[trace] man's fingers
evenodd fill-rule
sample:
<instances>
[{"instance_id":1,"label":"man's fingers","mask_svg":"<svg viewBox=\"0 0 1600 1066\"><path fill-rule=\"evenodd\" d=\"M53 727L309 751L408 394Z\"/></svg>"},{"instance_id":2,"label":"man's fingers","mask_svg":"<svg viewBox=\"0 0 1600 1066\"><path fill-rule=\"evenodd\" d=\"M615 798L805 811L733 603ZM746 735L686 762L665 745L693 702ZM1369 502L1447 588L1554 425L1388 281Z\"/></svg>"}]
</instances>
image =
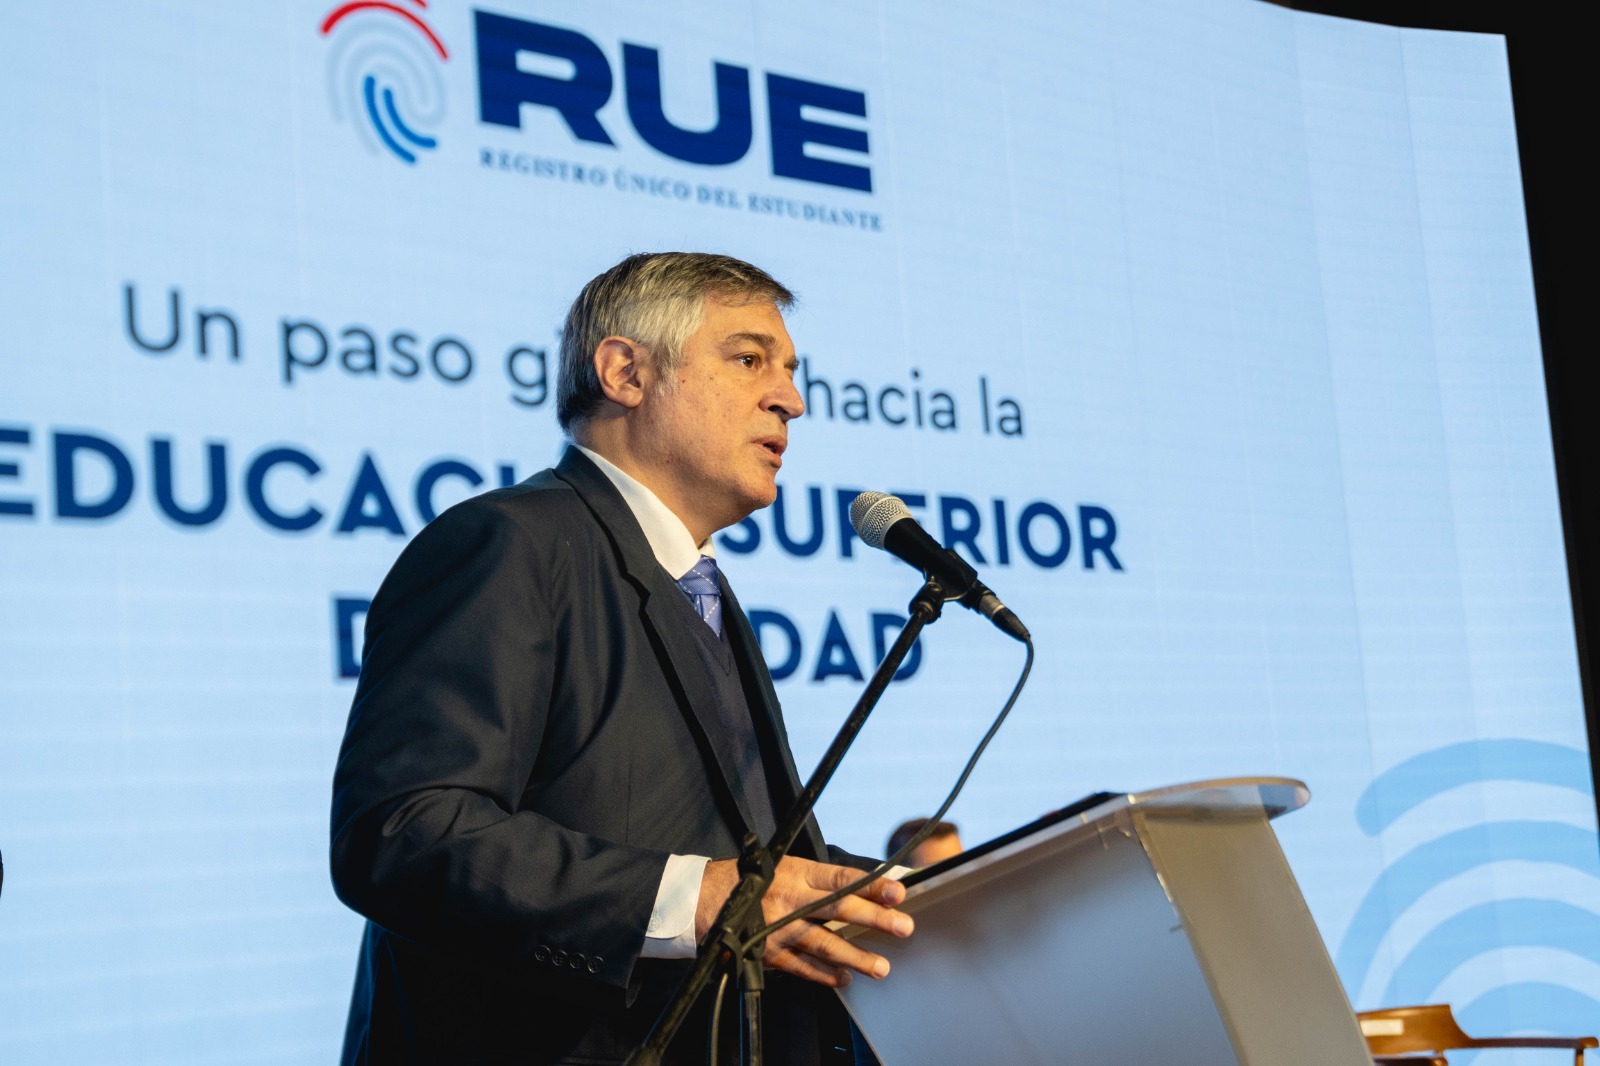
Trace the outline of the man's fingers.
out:
<instances>
[{"instance_id":1,"label":"man's fingers","mask_svg":"<svg viewBox=\"0 0 1600 1066\"><path fill-rule=\"evenodd\" d=\"M864 875L864 871L851 867L811 862L804 871L810 884L824 894L840 890L857 881ZM896 882L880 877L857 890L857 894L880 898L887 902L892 899L896 902L904 897L904 888Z\"/></svg>"},{"instance_id":2,"label":"man's fingers","mask_svg":"<svg viewBox=\"0 0 1600 1066\"><path fill-rule=\"evenodd\" d=\"M813 982L834 988L844 988L850 983L852 975L848 970L823 963L811 956L769 945L764 961L772 967Z\"/></svg>"},{"instance_id":3,"label":"man's fingers","mask_svg":"<svg viewBox=\"0 0 1600 1066\"><path fill-rule=\"evenodd\" d=\"M812 916L819 921L840 920L867 928L875 929L901 937L910 936L914 930L914 920L908 915L857 896L847 896L826 907L820 909Z\"/></svg>"},{"instance_id":4,"label":"man's fingers","mask_svg":"<svg viewBox=\"0 0 1600 1066\"><path fill-rule=\"evenodd\" d=\"M785 950L809 957L811 961L834 969L847 968L875 978L882 978L888 974L890 965L887 959L858 947L819 925L809 922L798 922L787 930L774 934L774 939L769 941L769 949Z\"/></svg>"},{"instance_id":5,"label":"man's fingers","mask_svg":"<svg viewBox=\"0 0 1600 1066\"><path fill-rule=\"evenodd\" d=\"M860 878L860 872L852 868L786 857L781 863L764 905L765 917L772 920L846 887ZM910 917L893 909L905 896L905 889L896 882L881 877L852 894L819 909L807 917L817 922L842 921L904 937L911 935L915 925ZM861 964L857 960L845 963L870 974L869 964Z\"/></svg>"},{"instance_id":6,"label":"man's fingers","mask_svg":"<svg viewBox=\"0 0 1600 1066\"><path fill-rule=\"evenodd\" d=\"M905 900L906 892L905 887L897 881L886 878L879 878L862 890L860 894L879 903L889 906L896 906Z\"/></svg>"},{"instance_id":7,"label":"man's fingers","mask_svg":"<svg viewBox=\"0 0 1600 1066\"><path fill-rule=\"evenodd\" d=\"M815 862L806 869L807 879L814 888L821 890L824 894L842 889L862 876L862 872L846 867Z\"/></svg>"},{"instance_id":8,"label":"man's fingers","mask_svg":"<svg viewBox=\"0 0 1600 1066\"><path fill-rule=\"evenodd\" d=\"M824 921L839 920L901 936L909 936L915 925L910 917L892 908L904 899L904 887L882 877L857 892L818 910L811 918L799 920L774 932L768 939L764 958L768 965L830 987L842 987L852 970L879 979L889 974L889 960L855 945L818 924ZM786 857L780 864L767 898L769 920L848 886L862 875L852 868Z\"/></svg>"},{"instance_id":9,"label":"man's fingers","mask_svg":"<svg viewBox=\"0 0 1600 1066\"><path fill-rule=\"evenodd\" d=\"M803 869L807 882L822 895L831 894L859 880L863 873L856 868L818 863L810 863ZM905 899L905 886L888 878L879 877L854 893L888 906L897 905Z\"/></svg>"}]
</instances>

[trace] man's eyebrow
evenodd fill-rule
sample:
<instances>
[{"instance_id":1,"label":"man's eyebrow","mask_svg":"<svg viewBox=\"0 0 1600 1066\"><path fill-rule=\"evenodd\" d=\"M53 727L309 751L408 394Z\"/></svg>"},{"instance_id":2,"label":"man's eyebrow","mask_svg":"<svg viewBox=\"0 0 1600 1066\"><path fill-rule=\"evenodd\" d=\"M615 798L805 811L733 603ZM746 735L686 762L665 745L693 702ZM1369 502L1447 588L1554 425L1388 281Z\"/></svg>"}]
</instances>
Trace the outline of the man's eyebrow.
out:
<instances>
[{"instance_id":1,"label":"man's eyebrow","mask_svg":"<svg viewBox=\"0 0 1600 1066\"><path fill-rule=\"evenodd\" d=\"M741 343L751 343L769 350L776 346L776 340L773 335L759 332L737 332L726 337L723 343L727 345L735 345Z\"/></svg>"}]
</instances>

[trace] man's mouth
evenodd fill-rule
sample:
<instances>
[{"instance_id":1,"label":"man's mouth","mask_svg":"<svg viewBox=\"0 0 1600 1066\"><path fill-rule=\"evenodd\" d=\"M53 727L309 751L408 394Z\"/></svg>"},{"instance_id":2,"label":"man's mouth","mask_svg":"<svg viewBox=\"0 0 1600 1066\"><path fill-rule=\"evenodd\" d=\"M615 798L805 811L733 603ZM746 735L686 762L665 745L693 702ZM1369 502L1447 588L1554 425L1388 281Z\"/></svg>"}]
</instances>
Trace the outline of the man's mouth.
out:
<instances>
[{"instance_id":1,"label":"man's mouth","mask_svg":"<svg viewBox=\"0 0 1600 1066\"><path fill-rule=\"evenodd\" d=\"M778 437L766 437L756 440L757 444L765 449L776 458L781 459L787 445L785 439Z\"/></svg>"}]
</instances>

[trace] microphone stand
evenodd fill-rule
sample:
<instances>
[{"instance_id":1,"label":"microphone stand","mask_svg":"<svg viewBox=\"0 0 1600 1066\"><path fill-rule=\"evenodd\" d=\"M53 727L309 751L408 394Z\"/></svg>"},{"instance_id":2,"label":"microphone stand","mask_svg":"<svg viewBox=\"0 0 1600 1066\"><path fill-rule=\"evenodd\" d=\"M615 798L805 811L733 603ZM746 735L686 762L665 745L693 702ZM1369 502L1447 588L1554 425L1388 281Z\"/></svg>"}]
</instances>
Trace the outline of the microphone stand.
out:
<instances>
[{"instance_id":1,"label":"microphone stand","mask_svg":"<svg viewBox=\"0 0 1600 1066\"><path fill-rule=\"evenodd\" d=\"M747 940L765 926L760 905L778 864L803 829L823 791L923 628L940 617L943 604L953 598L934 577L929 577L909 605L909 618L770 842L764 848L754 832L745 835L738 867L740 878L698 950L694 965L657 1019L643 1044L630 1054L623 1066L660 1066L665 1050L717 970L736 966L741 990L741 1060L744 1066L763 1066L762 995L764 984L761 960L765 942ZM714 1042L721 1034L711 1033Z\"/></svg>"}]
</instances>

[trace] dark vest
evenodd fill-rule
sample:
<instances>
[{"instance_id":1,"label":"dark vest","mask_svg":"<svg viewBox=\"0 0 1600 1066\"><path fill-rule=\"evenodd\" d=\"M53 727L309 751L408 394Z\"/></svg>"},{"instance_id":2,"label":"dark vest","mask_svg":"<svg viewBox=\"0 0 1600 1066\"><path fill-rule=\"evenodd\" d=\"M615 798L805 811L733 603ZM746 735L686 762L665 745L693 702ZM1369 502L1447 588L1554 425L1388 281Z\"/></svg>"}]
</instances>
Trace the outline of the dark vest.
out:
<instances>
[{"instance_id":1,"label":"dark vest","mask_svg":"<svg viewBox=\"0 0 1600 1066\"><path fill-rule=\"evenodd\" d=\"M731 785L740 789L756 823L750 827L767 843L775 832L775 812L785 813L796 799L779 754L778 740L763 716L753 714L751 708L762 704L758 680L748 666L761 660L760 647L744 648L740 631L725 608L722 635L712 632L685 594L680 605L683 622L695 635L696 649L716 694L718 719L744 757L737 769L740 781ZM817 1062L823 1066L847 1066L854 1063L877 1064L863 1044L858 1057L850 1025L833 991L778 971L767 974L766 1043L769 1061ZM723 1017L723 1058L736 1062L738 1049L738 1012L731 996ZM706 1030L709 996L702 998L685 1027L695 1027L697 1037ZM825 860L827 856L812 856L804 833L794 849L800 855ZM681 1052L698 1046L695 1040L680 1040ZM718 573L725 603L728 597L727 581ZM639 963L648 970L651 959ZM697 1049L690 1058L703 1057Z\"/></svg>"},{"instance_id":2,"label":"dark vest","mask_svg":"<svg viewBox=\"0 0 1600 1066\"><path fill-rule=\"evenodd\" d=\"M780 803L792 802L774 794L772 780L783 781L785 776L774 750L775 738L761 735L767 731L757 729L751 707L759 698L750 686L755 683L738 666L739 656L730 643L730 632L736 628L725 621L720 637L701 617L685 594L679 605L683 624L693 632L697 651L715 694L717 719L744 759L736 769L739 780L729 785L741 791L755 822L751 827L765 843L776 831L775 811ZM728 588L719 573L719 583L726 601ZM754 648L748 658L760 657L760 648Z\"/></svg>"}]
</instances>

